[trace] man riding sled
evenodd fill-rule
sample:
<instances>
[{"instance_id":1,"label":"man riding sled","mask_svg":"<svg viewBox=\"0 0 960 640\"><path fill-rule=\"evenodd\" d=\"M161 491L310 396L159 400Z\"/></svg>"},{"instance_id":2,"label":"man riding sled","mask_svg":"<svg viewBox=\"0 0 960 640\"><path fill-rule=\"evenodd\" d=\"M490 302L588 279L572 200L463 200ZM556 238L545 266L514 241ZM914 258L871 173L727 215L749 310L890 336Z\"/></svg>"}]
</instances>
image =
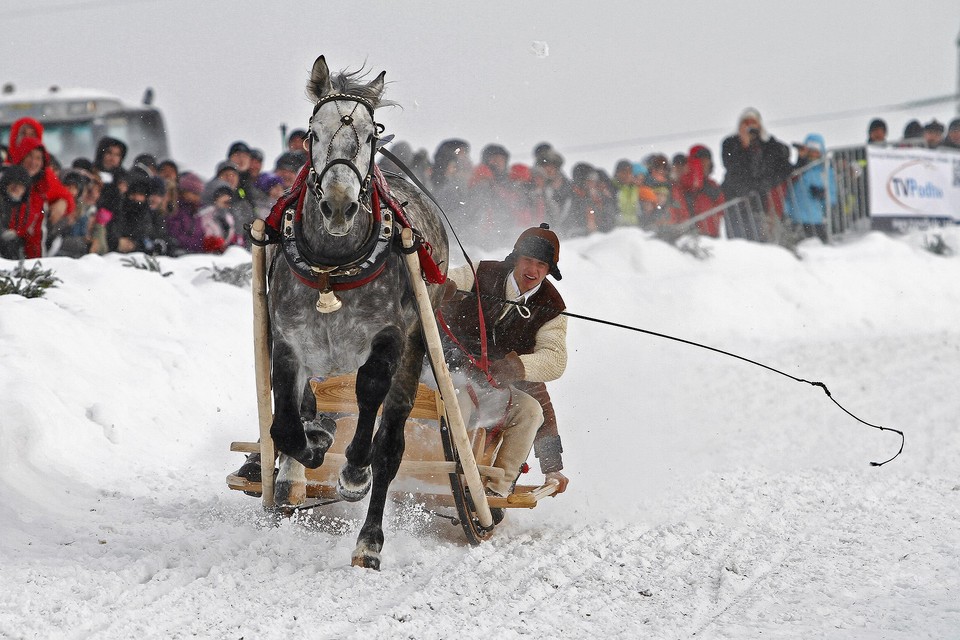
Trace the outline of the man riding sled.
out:
<instances>
[{"instance_id":1,"label":"man riding sled","mask_svg":"<svg viewBox=\"0 0 960 640\"><path fill-rule=\"evenodd\" d=\"M502 432L503 440L493 465L504 470L504 479L490 482L487 487L488 494L503 496L510 494L532 446L547 480L559 483L558 493L565 490L569 480L562 473L562 448L555 415L545 383L560 378L567 362L565 303L546 275L558 280L562 277L558 268L559 240L546 223L522 232L509 255L502 261L480 261L475 275L469 264L449 270L440 313L458 347L445 349L452 373L471 369L474 381L485 377L479 373L482 348L481 336L485 336L490 380L466 384L459 398L465 421L469 423L476 414L487 414ZM503 518L502 509L493 509L495 522ZM490 393L497 389L507 393Z\"/></svg>"}]
</instances>

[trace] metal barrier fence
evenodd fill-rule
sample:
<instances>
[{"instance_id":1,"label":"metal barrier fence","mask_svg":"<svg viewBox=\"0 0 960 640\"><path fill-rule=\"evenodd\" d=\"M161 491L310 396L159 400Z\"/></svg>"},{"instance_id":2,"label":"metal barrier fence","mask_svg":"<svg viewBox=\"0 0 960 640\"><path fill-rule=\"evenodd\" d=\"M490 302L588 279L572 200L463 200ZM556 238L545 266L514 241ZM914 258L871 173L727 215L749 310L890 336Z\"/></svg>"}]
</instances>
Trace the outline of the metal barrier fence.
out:
<instances>
[{"instance_id":1,"label":"metal barrier fence","mask_svg":"<svg viewBox=\"0 0 960 640\"><path fill-rule=\"evenodd\" d=\"M818 235L826 242L838 239L846 235L864 233L870 226L865 146L831 149L825 157L794 171L787 180L765 193L754 192L727 202L678 225L678 232L695 229L697 222L716 215L723 216L725 234L728 239L739 238L791 247L806 237ZM804 225L793 221L790 214L809 204L811 199L799 193L798 189L809 189L808 181L803 176L809 172L822 172L822 179L816 182L824 186L823 201L823 218L821 223Z\"/></svg>"}]
</instances>

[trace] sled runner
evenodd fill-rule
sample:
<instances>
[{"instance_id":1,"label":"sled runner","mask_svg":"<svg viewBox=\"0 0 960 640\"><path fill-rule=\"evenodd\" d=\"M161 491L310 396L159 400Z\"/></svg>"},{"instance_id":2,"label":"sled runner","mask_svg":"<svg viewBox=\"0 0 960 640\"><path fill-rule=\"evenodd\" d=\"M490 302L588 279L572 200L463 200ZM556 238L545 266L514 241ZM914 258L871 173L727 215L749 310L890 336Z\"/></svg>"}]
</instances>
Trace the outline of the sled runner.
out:
<instances>
[{"instance_id":1,"label":"sled runner","mask_svg":"<svg viewBox=\"0 0 960 640\"><path fill-rule=\"evenodd\" d=\"M500 442L499 433L479 429L467 432L455 400L445 404L443 397L456 397L444 360L437 325L421 273L420 260L415 250L404 255L417 303L427 350L440 391L420 383L404 430L405 450L395 482L389 489L393 496L412 496L429 510L442 516L437 510L455 508L456 516L449 519L461 526L469 542L476 545L492 536L495 526L489 509L535 508L540 500L556 493L558 486L554 481L540 486L517 485L511 495L505 497L485 496L484 479L501 477L504 471L491 465ZM299 509L320 507L340 500L337 489L339 471L346 461L346 448L354 437L359 409L355 395L356 378L354 374L324 379L310 378L310 386L316 399L317 412L334 418L337 425L334 441L324 456L322 465L315 469L305 469L305 483L290 490L284 504L274 505L274 474L264 474L260 483L232 474L227 477L228 488L261 497L265 508L276 508L283 514ZM275 460L275 447L270 435L273 418L271 398L270 360L266 303L266 260L264 246L253 246L253 285L257 391L261 441L233 442L230 450L243 453L260 452L262 460ZM253 237L258 240L263 234L263 220L254 222ZM404 247L413 247L412 232L403 229Z\"/></svg>"}]
</instances>

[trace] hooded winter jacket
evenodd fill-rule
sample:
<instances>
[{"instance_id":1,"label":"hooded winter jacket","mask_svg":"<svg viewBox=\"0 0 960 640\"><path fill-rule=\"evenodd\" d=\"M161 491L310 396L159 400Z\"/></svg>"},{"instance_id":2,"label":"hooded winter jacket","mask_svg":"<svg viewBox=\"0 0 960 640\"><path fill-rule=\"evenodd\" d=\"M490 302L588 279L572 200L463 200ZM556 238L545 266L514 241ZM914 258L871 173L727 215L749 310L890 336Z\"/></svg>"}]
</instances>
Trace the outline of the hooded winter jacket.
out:
<instances>
[{"instance_id":1,"label":"hooded winter jacket","mask_svg":"<svg viewBox=\"0 0 960 640\"><path fill-rule=\"evenodd\" d=\"M63 199L67 202L67 212L72 213L75 208L74 198L49 166L47 152L38 138L26 138L17 146L21 162L33 149L39 149L43 154L43 165L39 172L32 178L27 190L27 209L16 219L11 219L9 228L14 229L24 242L24 250L26 259L42 257L42 230L44 205Z\"/></svg>"},{"instance_id":2,"label":"hooded winter jacket","mask_svg":"<svg viewBox=\"0 0 960 640\"><path fill-rule=\"evenodd\" d=\"M824 223L827 199L835 207L837 203L837 189L835 177L832 167L828 167L828 177L825 181L824 164L819 161L795 178L792 188L788 190L785 199L785 211L790 219L800 224L820 225ZM821 159L826 160L826 152L824 138L818 134L809 134L804 141L804 147L819 148ZM797 168L803 168L808 163L798 160Z\"/></svg>"}]
</instances>

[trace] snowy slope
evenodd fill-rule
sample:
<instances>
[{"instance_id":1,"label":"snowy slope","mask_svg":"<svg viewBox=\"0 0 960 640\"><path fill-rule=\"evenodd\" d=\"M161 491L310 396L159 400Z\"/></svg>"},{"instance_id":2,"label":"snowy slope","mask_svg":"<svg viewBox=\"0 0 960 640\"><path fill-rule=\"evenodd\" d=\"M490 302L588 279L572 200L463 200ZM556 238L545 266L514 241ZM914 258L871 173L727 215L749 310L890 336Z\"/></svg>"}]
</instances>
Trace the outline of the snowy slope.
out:
<instances>
[{"instance_id":1,"label":"snowy slope","mask_svg":"<svg viewBox=\"0 0 960 640\"><path fill-rule=\"evenodd\" d=\"M350 568L349 559L364 506L338 506L300 522L266 525L257 500L226 489L223 478L241 462L227 445L256 435L249 290L211 281L197 268L246 262L245 252L160 260L169 277L124 267L116 256L44 260L64 282L42 299L0 298L0 638L277 638L293 633L312 638L681 638L960 638L960 403L954 390L960 377L960 257L938 257L922 249L923 235L895 239L874 233L841 246L801 245L802 261L779 248L740 242L704 242L713 256L702 262L631 229L563 243L560 288L573 312L683 337L744 355L797 377L826 382L837 401L866 421L905 431L905 453L886 467L867 466L895 454L900 438L858 424L817 389L717 353L581 320L571 320L568 374L551 386L563 434L570 490L530 512L511 512L491 542L468 548L459 530L410 506L391 507L381 573ZM947 243L960 249L960 234L947 230Z\"/></svg>"}]
</instances>

